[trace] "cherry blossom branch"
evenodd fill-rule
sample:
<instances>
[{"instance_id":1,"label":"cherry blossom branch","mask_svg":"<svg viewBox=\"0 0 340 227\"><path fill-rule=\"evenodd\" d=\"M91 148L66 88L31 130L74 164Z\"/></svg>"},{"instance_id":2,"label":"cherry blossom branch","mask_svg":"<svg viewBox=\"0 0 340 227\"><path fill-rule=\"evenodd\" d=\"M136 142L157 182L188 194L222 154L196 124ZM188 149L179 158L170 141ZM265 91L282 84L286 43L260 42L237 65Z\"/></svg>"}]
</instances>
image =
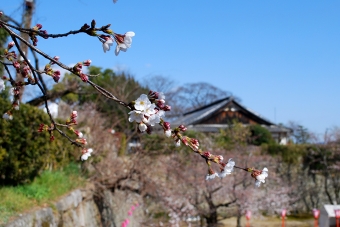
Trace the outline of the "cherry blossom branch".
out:
<instances>
[{"instance_id":1,"label":"cherry blossom branch","mask_svg":"<svg viewBox=\"0 0 340 227\"><path fill-rule=\"evenodd\" d=\"M51 122L51 127L41 124L38 130L40 132L47 131L50 135L50 139L54 141L53 131L56 131L67 139L73 144L80 147L87 144L86 139L83 139L81 133L73 128L76 124L77 112L73 111L69 119L64 124L56 123L50 112L48 105L48 92L41 75L44 74L51 76L56 83L60 80L60 71L52 69L52 65L57 65L74 75L78 77L84 82L89 84L99 93L108 99L112 100L130 110L129 115L129 121L137 124L138 132L142 133L146 132L151 133L153 127L157 124L161 126L166 136L173 139L177 147L182 143L204 159L208 167L208 174L205 179L208 180L218 177L222 178L232 173L234 168L241 169L251 173L251 175L256 181L257 186L265 182L265 178L269 175L267 167L261 171L254 168L244 168L235 166L235 162L230 158L227 162L223 162L223 157L201 149L198 140L184 135L183 134L187 129L183 124L171 130L170 123L163 119L165 112L171 111L171 107L165 104L165 97L163 93L152 91L147 95L143 94L136 100L129 103L124 102L108 91L90 80L89 77L96 76L83 73L82 66L90 66L91 60L79 62L72 67L69 67L59 61L59 56L51 57L36 47L38 41L37 36L45 39L52 38L58 38L85 33L91 36L97 37L102 44L104 52L109 51L114 42L117 44L114 54L118 55L120 50L125 51L131 46L132 38L135 34L134 32L128 32L123 35L115 33L110 29L110 24L97 28L95 20L92 20L91 25L85 23L80 29L61 34L48 34L46 30L42 30L42 25L38 24L30 29L26 29L12 25L0 19L0 27L7 31L13 41L9 43L4 55L2 57L7 59L10 63L1 62L4 66L10 78L4 77L2 78L11 82L14 99L11 109L4 114L3 118L11 120L12 116L11 111L13 109L19 109L19 100L20 88L27 85L37 85L42 93L42 98ZM36 53L50 61L42 71L38 69L38 61L34 68L20 47L18 40L29 47L37 60ZM17 72L28 80L25 82L15 82L12 77L8 66L13 66ZM92 149L83 148L81 159L85 160L91 155ZM79 138L73 139L64 133L59 127L66 128L75 134ZM28 34L32 42L32 44L13 31L12 29ZM15 52L9 50L14 46L17 48L23 60L18 59ZM212 167L212 162L219 166L220 172L216 173ZM3 88L5 83L1 79L0 84ZM102 32L105 34L99 34L96 32Z\"/></svg>"}]
</instances>

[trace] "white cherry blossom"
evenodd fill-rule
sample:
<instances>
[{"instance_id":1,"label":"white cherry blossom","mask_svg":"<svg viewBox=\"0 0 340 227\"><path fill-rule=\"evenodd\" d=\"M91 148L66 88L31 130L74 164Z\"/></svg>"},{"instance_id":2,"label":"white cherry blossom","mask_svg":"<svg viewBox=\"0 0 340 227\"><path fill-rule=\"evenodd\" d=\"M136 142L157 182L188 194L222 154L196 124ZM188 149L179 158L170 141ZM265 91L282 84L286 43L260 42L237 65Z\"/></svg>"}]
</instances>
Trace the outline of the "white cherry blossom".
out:
<instances>
[{"instance_id":1,"label":"white cherry blossom","mask_svg":"<svg viewBox=\"0 0 340 227\"><path fill-rule=\"evenodd\" d=\"M8 120L12 120L13 118L14 117L10 114L6 113L3 114L3 119Z\"/></svg>"},{"instance_id":2,"label":"white cherry blossom","mask_svg":"<svg viewBox=\"0 0 340 227\"><path fill-rule=\"evenodd\" d=\"M227 163L222 172L220 174L219 172L219 177L223 178L224 177L227 175L231 174L235 165L235 161L232 160L232 158L230 158Z\"/></svg>"},{"instance_id":3,"label":"white cherry blossom","mask_svg":"<svg viewBox=\"0 0 340 227\"><path fill-rule=\"evenodd\" d=\"M175 144L176 147L179 147L181 144L181 140L178 139Z\"/></svg>"},{"instance_id":4,"label":"white cherry blossom","mask_svg":"<svg viewBox=\"0 0 340 227\"><path fill-rule=\"evenodd\" d=\"M152 126L156 126L154 125L160 123L161 117L164 116L164 111L161 110L156 113L158 114L154 114L150 116L148 120L148 124L150 124Z\"/></svg>"},{"instance_id":5,"label":"white cherry blossom","mask_svg":"<svg viewBox=\"0 0 340 227\"><path fill-rule=\"evenodd\" d=\"M258 188L261 184L261 183L265 183L265 178L268 177L268 169L265 167L262 171L262 173L260 175L256 176L256 180L255 184Z\"/></svg>"},{"instance_id":6,"label":"white cherry blossom","mask_svg":"<svg viewBox=\"0 0 340 227\"><path fill-rule=\"evenodd\" d=\"M212 173L214 174L209 174L206 176L206 180L211 180L215 178L215 177L219 177L219 174L217 173Z\"/></svg>"},{"instance_id":7,"label":"white cherry blossom","mask_svg":"<svg viewBox=\"0 0 340 227\"><path fill-rule=\"evenodd\" d=\"M147 110L151 105L151 103L147 95L143 94L135 101L135 102L134 106L136 110L143 111L143 112Z\"/></svg>"},{"instance_id":8,"label":"white cherry blossom","mask_svg":"<svg viewBox=\"0 0 340 227\"><path fill-rule=\"evenodd\" d=\"M151 104L145 109L144 114L144 115L149 116L154 115L156 112L155 107L157 106L153 103Z\"/></svg>"},{"instance_id":9,"label":"white cherry blossom","mask_svg":"<svg viewBox=\"0 0 340 227\"><path fill-rule=\"evenodd\" d=\"M113 39L112 38L108 38L103 44L103 50L105 54L107 50L108 51L109 51L111 46L113 45Z\"/></svg>"},{"instance_id":10,"label":"white cherry blossom","mask_svg":"<svg viewBox=\"0 0 340 227\"><path fill-rule=\"evenodd\" d=\"M84 150L86 151L82 154L81 159L83 161L88 159L89 156L90 158L92 151L93 153L93 149L92 148L88 148L90 149Z\"/></svg>"},{"instance_id":11,"label":"white cherry blossom","mask_svg":"<svg viewBox=\"0 0 340 227\"><path fill-rule=\"evenodd\" d=\"M167 130L164 132L166 137L170 137L172 135L171 130Z\"/></svg>"},{"instance_id":12,"label":"white cherry blossom","mask_svg":"<svg viewBox=\"0 0 340 227\"><path fill-rule=\"evenodd\" d=\"M125 52L129 48L131 47L132 41L132 37L136 36L135 35L135 33L131 31L124 34L125 35L115 34L115 39L117 43L116 49L115 51L116 57L119 54L120 50Z\"/></svg>"},{"instance_id":13,"label":"white cherry blossom","mask_svg":"<svg viewBox=\"0 0 340 227\"><path fill-rule=\"evenodd\" d=\"M135 122L133 121L140 123L138 122L142 122L144 118L144 114L141 111L135 110L134 111L130 111L129 114L130 115L128 120L130 121L128 122Z\"/></svg>"}]
</instances>

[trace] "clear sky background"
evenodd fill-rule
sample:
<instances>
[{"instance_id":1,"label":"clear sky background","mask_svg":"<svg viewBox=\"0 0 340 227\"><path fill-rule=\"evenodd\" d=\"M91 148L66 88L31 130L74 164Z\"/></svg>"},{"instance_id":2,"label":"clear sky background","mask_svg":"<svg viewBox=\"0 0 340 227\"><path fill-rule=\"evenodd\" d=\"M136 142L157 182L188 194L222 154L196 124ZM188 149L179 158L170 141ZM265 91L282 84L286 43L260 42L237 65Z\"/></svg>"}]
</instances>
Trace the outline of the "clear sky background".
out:
<instances>
[{"instance_id":1,"label":"clear sky background","mask_svg":"<svg viewBox=\"0 0 340 227\"><path fill-rule=\"evenodd\" d=\"M97 21L97 26L109 24L115 32L123 34L128 31L133 31L137 34L133 39L132 47L125 53L121 52L117 58L113 51L104 53L98 39L82 34L66 38L46 40L39 38L38 47L51 56L60 55L60 61L68 65L91 58L93 65L128 72L141 81L149 76L160 75L170 78L180 85L186 83L207 82L223 90L229 91L242 100L242 104L274 122L286 124L290 121L294 121L306 127L311 131L320 135L327 129L340 125L340 0L320 0L213 0L209 1L197 0L118 0L116 4L109 0L36 0L36 8L33 23L41 23L50 34L61 33L78 29L85 23L89 24L93 18ZM10 16L19 20L22 12L22 0L0 0L0 9Z\"/></svg>"}]
</instances>

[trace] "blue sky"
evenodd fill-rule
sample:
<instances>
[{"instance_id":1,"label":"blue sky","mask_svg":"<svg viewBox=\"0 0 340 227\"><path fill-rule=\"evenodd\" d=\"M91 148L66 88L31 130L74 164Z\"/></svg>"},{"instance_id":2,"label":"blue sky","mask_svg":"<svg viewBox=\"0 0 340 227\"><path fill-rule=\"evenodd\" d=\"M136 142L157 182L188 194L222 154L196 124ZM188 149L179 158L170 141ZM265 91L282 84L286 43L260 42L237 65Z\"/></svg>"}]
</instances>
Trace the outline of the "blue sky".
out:
<instances>
[{"instance_id":1,"label":"blue sky","mask_svg":"<svg viewBox=\"0 0 340 227\"><path fill-rule=\"evenodd\" d=\"M128 31L136 32L132 46L126 53L122 52L117 58L112 51L104 53L100 42L95 38L84 35L71 36L67 38L48 40L39 39L38 47L52 56L58 55L63 63L70 64L91 58L93 65L127 71L141 81L147 76L160 75L173 79L179 85L186 83L207 82L221 89L231 92L242 100L242 104L274 122L286 124L290 120L306 126L312 133L323 134L328 127L340 126L340 107L338 99L340 95L340 1L336 0L318 1L314 0L248 1L217 0L211 1L189 0L158 1L154 0L120 0L114 5L111 0L36 0L37 4L36 12L33 22L42 24L49 33L61 33L78 29L85 23L90 23L92 19L96 20L98 26L109 24L114 31L122 34ZM20 18L22 10L20 6L22 0L11 0L0 6L5 13L15 18Z\"/></svg>"}]
</instances>

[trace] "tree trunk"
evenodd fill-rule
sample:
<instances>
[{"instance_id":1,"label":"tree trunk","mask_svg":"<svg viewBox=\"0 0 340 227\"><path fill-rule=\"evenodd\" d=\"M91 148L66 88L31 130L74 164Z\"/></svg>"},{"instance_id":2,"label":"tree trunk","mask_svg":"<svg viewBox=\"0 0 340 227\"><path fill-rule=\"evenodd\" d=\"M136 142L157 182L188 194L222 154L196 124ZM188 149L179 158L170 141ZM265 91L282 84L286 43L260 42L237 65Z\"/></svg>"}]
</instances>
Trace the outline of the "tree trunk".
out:
<instances>
[{"instance_id":1,"label":"tree trunk","mask_svg":"<svg viewBox=\"0 0 340 227\"><path fill-rule=\"evenodd\" d=\"M237 227L241 227L241 217L242 217L240 213L238 213L237 218Z\"/></svg>"},{"instance_id":2,"label":"tree trunk","mask_svg":"<svg viewBox=\"0 0 340 227\"><path fill-rule=\"evenodd\" d=\"M209 217L206 217L207 226L210 227L217 227L218 222L217 217L217 211L216 210L212 212L211 212Z\"/></svg>"}]
</instances>

